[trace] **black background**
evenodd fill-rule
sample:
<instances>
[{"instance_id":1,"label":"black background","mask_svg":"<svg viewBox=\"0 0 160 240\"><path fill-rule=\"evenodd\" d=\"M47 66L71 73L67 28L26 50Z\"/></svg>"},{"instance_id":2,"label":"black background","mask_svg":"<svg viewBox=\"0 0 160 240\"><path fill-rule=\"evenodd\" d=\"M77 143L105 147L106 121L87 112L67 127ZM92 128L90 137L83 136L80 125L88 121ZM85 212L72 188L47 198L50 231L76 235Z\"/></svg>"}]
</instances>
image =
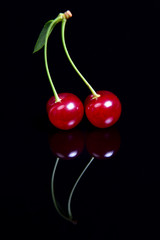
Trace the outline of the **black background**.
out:
<instances>
[{"instance_id":1,"label":"black background","mask_svg":"<svg viewBox=\"0 0 160 240\"><path fill-rule=\"evenodd\" d=\"M43 3L34 1L33 3L10 3L10 6L5 8L6 16L4 23L2 54L4 51L5 74L3 78L2 101L1 131L2 135L1 170L1 208L2 228L6 234L35 236L42 235L48 239L76 238L93 239L143 239L149 234L153 237L158 229L158 212L159 172L159 160L156 154L158 143L158 113L159 107L155 104L159 102L158 88L159 72L159 3L155 1L150 5L132 1L90 2L76 1L71 3L67 1L54 3L47 1ZM122 115L116 126L121 136L121 146L116 156L108 161L101 161L95 160L82 179L78 186L72 201L73 214L78 220L78 224L74 225L61 218L55 210L52 200L50 188L51 177L56 158L51 152L48 141L48 136L57 132L57 129L50 125L45 110L46 101L53 95L46 75L42 50L34 55L32 54L35 42L45 22L56 17L60 13L69 9L74 16L67 21L66 32L66 43L71 56L78 68L91 84L95 90L108 90L114 92L120 99L122 103ZM60 26L57 25L49 39L48 46L48 60L51 74L58 92L71 92L75 94L83 101L91 93L70 65L66 57L61 43L60 32ZM91 157L85 148L82 154L73 161L61 161L57 170L57 181L56 185L57 197L62 207L66 211L67 197L76 179ZM83 132L95 130L85 118L76 128Z\"/></svg>"}]
</instances>

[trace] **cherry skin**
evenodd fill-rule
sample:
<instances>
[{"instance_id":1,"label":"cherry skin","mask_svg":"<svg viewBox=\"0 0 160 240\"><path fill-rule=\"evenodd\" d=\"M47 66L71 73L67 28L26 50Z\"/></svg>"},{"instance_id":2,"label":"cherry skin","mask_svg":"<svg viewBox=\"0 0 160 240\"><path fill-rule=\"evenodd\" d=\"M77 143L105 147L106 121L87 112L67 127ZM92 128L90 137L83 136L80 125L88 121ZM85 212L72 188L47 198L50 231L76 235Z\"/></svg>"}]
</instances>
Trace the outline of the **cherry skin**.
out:
<instances>
[{"instance_id":1,"label":"cherry skin","mask_svg":"<svg viewBox=\"0 0 160 240\"><path fill-rule=\"evenodd\" d=\"M55 98L53 95L48 101L46 107L49 119L52 124L56 127L63 130L68 130L73 128L79 124L82 119L84 112L84 108L82 103L80 99L75 95L71 93L61 93L58 95L61 100L61 101L55 103Z\"/></svg>"},{"instance_id":2,"label":"cherry skin","mask_svg":"<svg viewBox=\"0 0 160 240\"><path fill-rule=\"evenodd\" d=\"M101 95L99 96L101 97L94 98L93 94L90 95L86 98L85 103L85 112L88 119L93 125L99 128L106 128L111 126L115 124L118 120L121 114L121 105L120 101L116 95L111 92L102 90L104 91L97 91L97 94Z\"/></svg>"}]
</instances>

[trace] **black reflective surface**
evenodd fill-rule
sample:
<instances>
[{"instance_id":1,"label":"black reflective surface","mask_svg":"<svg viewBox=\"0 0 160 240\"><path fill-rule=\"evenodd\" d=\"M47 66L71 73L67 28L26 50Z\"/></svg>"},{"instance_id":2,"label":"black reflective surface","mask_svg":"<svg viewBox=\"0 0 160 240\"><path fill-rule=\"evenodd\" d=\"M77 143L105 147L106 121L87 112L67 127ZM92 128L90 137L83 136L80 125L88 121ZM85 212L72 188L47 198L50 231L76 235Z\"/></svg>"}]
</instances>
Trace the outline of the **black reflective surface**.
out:
<instances>
[{"instance_id":1,"label":"black reflective surface","mask_svg":"<svg viewBox=\"0 0 160 240\"><path fill-rule=\"evenodd\" d=\"M156 103L159 103L156 84L159 80L159 75L156 71L159 67L157 57L159 50L159 35L157 31L159 27L159 10L158 3L151 7L138 4L134 6L130 3L111 2L104 8L104 3L96 2L88 5L76 2L72 3L62 1L53 5L50 1L37 9L37 3L28 4L25 11L8 11L13 23L7 21L7 46L6 50L7 68L3 81L5 86L1 112L1 131L0 192L0 206L1 232L5 233L4 237L20 237L54 239L144 239L148 236L152 239L159 239L159 157L157 153L159 142L159 127ZM96 90L108 90L114 92L120 99L122 103L122 114L120 120L112 127L108 129L98 129L92 126L84 116L83 121L74 129L70 131L61 131L53 127L49 122L46 114L45 105L52 93L45 71L42 51L33 56L32 51L39 32L44 23L50 19L56 17L58 12L67 10L71 10L74 18L69 21L66 30L66 42L71 55L74 59L77 66ZM88 95L89 91L70 66L63 51L60 36L60 27L57 27L48 44L50 70L58 92L71 92L77 95L83 102ZM22 6L17 5L17 9L24 10ZM18 27L23 20L23 27ZM11 27L15 31L8 31Z\"/></svg>"},{"instance_id":2,"label":"black reflective surface","mask_svg":"<svg viewBox=\"0 0 160 240\"><path fill-rule=\"evenodd\" d=\"M63 239L63 237L81 239L79 238L103 239L107 238L114 239L134 239L137 235L142 237L151 230L147 225L151 226L150 218L155 210L152 201L156 193L154 191L156 174L153 179L152 165L143 152L143 146L139 140L140 133L126 132L123 133L123 128L120 123L110 129L100 130L90 127L86 128L87 123L84 119L84 125L70 131L60 131L53 128L48 122L47 117L40 116L31 121L28 129L17 132L15 128L7 138L9 148L6 149L6 159L2 165L3 192L1 210L1 216L3 220L3 225L14 234L20 234L20 229L27 234L37 234L43 235L47 238Z\"/></svg>"}]
</instances>

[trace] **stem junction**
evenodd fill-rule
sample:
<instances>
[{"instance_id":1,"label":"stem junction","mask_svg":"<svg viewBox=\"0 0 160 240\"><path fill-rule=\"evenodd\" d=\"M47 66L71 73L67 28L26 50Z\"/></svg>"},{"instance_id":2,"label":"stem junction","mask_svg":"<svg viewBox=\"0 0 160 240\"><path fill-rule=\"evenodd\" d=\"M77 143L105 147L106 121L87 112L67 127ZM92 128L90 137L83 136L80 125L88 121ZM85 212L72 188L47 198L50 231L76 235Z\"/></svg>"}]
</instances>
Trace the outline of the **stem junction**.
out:
<instances>
[{"instance_id":1,"label":"stem junction","mask_svg":"<svg viewBox=\"0 0 160 240\"><path fill-rule=\"evenodd\" d=\"M93 98L98 98L100 95L95 92L95 91L85 78L83 76L77 68L71 58L67 49L65 41L65 28L67 20L72 17L72 14L69 10L63 13L61 13L53 20L51 20L51 23L48 28L47 31L45 38L44 49L44 56L45 66L49 81L54 94L55 99L55 103L58 102L62 101L61 100L58 95L52 80L49 69L48 65L47 56L47 47L48 39L53 29L56 25L57 23L62 22L61 31L62 42L64 50L69 61L72 66L77 73L90 90L93 95Z\"/></svg>"}]
</instances>

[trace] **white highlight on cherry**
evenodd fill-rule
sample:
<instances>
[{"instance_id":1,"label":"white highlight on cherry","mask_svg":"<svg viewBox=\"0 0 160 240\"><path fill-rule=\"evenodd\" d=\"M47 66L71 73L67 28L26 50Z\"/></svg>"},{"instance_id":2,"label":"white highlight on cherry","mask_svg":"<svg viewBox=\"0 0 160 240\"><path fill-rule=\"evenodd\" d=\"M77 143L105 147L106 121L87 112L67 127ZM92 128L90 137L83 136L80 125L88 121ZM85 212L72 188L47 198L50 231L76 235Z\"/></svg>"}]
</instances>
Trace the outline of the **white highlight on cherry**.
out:
<instances>
[{"instance_id":1,"label":"white highlight on cherry","mask_svg":"<svg viewBox=\"0 0 160 240\"><path fill-rule=\"evenodd\" d=\"M106 119L105 122L107 124L111 123L113 120L113 119L114 118L110 117Z\"/></svg>"},{"instance_id":2,"label":"white highlight on cherry","mask_svg":"<svg viewBox=\"0 0 160 240\"><path fill-rule=\"evenodd\" d=\"M108 107L112 106L112 102L109 100L107 101L103 104L107 107Z\"/></svg>"},{"instance_id":3,"label":"white highlight on cherry","mask_svg":"<svg viewBox=\"0 0 160 240\"><path fill-rule=\"evenodd\" d=\"M74 104L73 103L69 103L67 106L67 109L71 110L74 109Z\"/></svg>"}]
</instances>

